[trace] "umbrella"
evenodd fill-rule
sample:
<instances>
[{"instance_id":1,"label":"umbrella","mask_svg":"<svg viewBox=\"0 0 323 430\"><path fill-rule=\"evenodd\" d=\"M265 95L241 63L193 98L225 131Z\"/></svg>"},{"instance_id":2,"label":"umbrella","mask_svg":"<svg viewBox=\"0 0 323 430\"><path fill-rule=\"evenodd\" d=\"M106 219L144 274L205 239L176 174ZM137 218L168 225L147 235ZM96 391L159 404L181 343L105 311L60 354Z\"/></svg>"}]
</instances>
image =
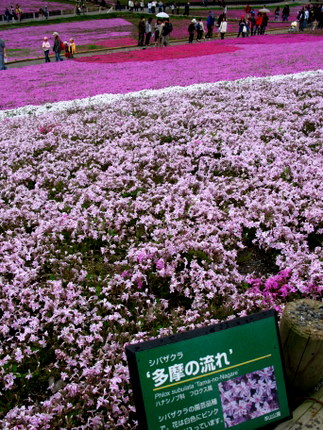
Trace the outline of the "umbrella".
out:
<instances>
[{"instance_id":1,"label":"umbrella","mask_svg":"<svg viewBox=\"0 0 323 430\"><path fill-rule=\"evenodd\" d=\"M259 9L259 12L264 13L270 13L270 10L266 8L261 8L263 9Z\"/></svg>"},{"instance_id":2,"label":"umbrella","mask_svg":"<svg viewBox=\"0 0 323 430\"><path fill-rule=\"evenodd\" d=\"M161 18L169 18L169 15L167 13L163 12L159 12L156 16L156 17Z\"/></svg>"}]
</instances>

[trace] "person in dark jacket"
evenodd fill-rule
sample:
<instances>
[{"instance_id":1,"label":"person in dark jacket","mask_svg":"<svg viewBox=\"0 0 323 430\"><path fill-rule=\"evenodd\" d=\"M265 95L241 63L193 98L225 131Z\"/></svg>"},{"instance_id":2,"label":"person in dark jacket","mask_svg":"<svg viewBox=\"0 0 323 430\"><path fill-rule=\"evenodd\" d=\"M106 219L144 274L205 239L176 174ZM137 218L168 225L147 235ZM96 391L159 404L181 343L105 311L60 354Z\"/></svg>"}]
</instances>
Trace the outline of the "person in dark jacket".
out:
<instances>
[{"instance_id":1,"label":"person in dark jacket","mask_svg":"<svg viewBox=\"0 0 323 430\"><path fill-rule=\"evenodd\" d=\"M207 18L207 31L206 38L210 38L210 40L213 36L214 27L215 23L215 17L213 12L211 10Z\"/></svg>"},{"instance_id":2,"label":"person in dark jacket","mask_svg":"<svg viewBox=\"0 0 323 430\"><path fill-rule=\"evenodd\" d=\"M260 32L263 36L265 33L265 31L268 24L269 19L267 14L265 13L264 12L262 19L261 28Z\"/></svg>"},{"instance_id":3,"label":"person in dark jacket","mask_svg":"<svg viewBox=\"0 0 323 430\"><path fill-rule=\"evenodd\" d=\"M189 43L192 43L194 39L194 36L196 28L196 19L193 19L189 25L188 27L189 39Z\"/></svg>"},{"instance_id":4,"label":"person in dark jacket","mask_svg":"<svg viewBox=\"0 0 323 430\"><path fill-rule=\"evenodd\" d=\"M141 16L138 25L138 46L142 46L144 45L145 33L146 28L145 17L143 16Z\"/></svg>"},{"instance_id":5,"label":"person in dark jacket","mask_svg":"<svg viewBox=\"0 0 323 430\"><path fill-rule=\"evenodd\" d=\"M185 15L189 16L190 10L190 4L188 1L185 5L184 10L184 15Z\"/></svg>"},{"instance_id":6,"label":"person in dark jacket","mask_svg":"<svg viewBox=\"0 0 323 430\"><path fill-rule=\"evenodd\" d=\"M54 39L53 52L55 52L55 58L57 62L59 61L63 61L63 59L60 55L62 50L62 42L57 32L55 32L53 33Z\"/></svg>"},{"instance_id":7,"label":"person in dark jacket","mask_svg":"<svg viewBox=\"0 0 323 430\"><path fill-rule=\"evenodd\" d=\"M170 33L172 32L173 28L173 27L172 23L169 22L169 18L165 18L164 20L164 24L162 28L161 37L161 45L163 46L167 46L169 45L169 41Z\"/></svg>"},{"instance_id":8,"label":"person in dark jacket","mask_svg":"<svg viewBox=\"0 0 323 430\"><path fill-rule=\"evenodd\" d=\"M254 12L253 14L252 12L248 20L251 36L253 36L255 34L256 20Z\"/></svg>"},{"instance_id":9,"label":"person in dark jacket","mask_svg":"<svg viewBox=\"0 0 323 430\"><path fill-rule=\"evenodd\" d=\"M5 64L5 58L7 58L6 53L6 49L4 40L0 38L0 70L6 70L7 68Z\"/></svg>"},{"instance_id":10,"label":"person in dark jacket","mask_svg":"<svg viewBox=\"0 0 323 430\"><path fill-rule=\"evenodd\" d=\"M8 24L10 22L11 18L11 14L8 8L7 9L6 7L4 16Z\"/></svg>"},{"instance_id":11,"label":"person in dark jacket","mask_svg":"<svg viewBox=\"0 0 323 430\"><path fill-rule=\"evenodd\" d=\"M282 21L288 21L289 16L290 14L290 10L289 5L285 5L282 11Z\"/></svg>"}]
</instances>

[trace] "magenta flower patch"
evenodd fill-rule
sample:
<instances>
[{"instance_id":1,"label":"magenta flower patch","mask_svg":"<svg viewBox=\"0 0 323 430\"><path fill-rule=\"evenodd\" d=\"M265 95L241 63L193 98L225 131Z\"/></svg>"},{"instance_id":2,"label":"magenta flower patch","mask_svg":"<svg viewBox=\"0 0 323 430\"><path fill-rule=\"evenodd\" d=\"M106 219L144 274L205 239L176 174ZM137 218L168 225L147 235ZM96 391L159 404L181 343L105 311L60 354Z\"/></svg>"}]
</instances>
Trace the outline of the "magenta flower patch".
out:
<instances>
[{"instance_id":1,"label":"magenta flower patch","mask_svg":"<svg viewBox=\"0 0 323 430\"><path fill-rule=\"evenodd\" d=\"M193 44L186 45L183 50L183 45L171 46L167 49L156 48L152 48L148 50L143 50L100 55L79 58L75 61L81 62L94 63L113 63L136 62L141 61L148 62L164 60L170 60L219 54L226 53L231 53L241 49L237 47L223 44L223 45L212 43L206 43L202 45L191 45Z\"/></svg>"}]
</instances>

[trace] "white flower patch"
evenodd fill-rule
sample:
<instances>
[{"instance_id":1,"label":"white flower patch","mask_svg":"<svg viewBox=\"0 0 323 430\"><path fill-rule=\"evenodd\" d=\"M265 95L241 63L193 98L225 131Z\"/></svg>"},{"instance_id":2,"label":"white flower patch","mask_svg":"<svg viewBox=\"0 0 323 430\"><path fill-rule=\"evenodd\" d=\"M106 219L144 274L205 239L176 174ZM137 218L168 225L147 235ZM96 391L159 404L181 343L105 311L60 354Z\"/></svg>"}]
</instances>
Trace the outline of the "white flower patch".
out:
<instances>
[{"instance_id":1,"label":"white flower patch","mask_svg":"<svg viewBox=\"0 0 323 430\"><path fill-rule=\"evenodd\" d=\"M37 116L52 112L61 112L67 109L81 109L102 104L112 104L124 100L135 98L146 98L176 93L187 92L198 90L202 91L218 87L234 88L238 85L242 85L255 81L273 82L285 80L301 79L305 77L318 77L323 75L323 70L309 71L285 75L277 75L265 77L250 77L241 79L234 81L221 81L213 83L195 84L186 87L176 86L155 90L145 90L127 93L128 94L103 94L78 100L66 101L44 104L41 106L36 106L30 105L19 108L0 111L0 120L7 117L24 116L32 115Z\"/></svg>"}]
</instances>

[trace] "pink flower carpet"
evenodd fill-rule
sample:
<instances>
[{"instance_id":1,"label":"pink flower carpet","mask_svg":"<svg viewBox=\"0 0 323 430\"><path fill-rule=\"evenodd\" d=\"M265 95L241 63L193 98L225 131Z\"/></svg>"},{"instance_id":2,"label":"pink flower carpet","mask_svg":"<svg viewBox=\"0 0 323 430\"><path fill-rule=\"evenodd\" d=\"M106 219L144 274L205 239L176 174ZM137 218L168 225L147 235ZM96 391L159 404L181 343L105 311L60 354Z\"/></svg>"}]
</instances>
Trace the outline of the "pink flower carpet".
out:
<instances>
[{"instance_id":1,"label":"pink flower carpet","mask_svg":"<svg viewBox=\"0 0 323 430\"><path fill-rule=\"evenodd\" d=\"M125 93L147 89L155 89L178 85L185 86L197 83L213 82L238 79L250 76L267 76L292 73L310 70L322 69L322 58L318 55L323 45L323 37L307 35L266 35L259 37L208 42L197 44L191 47L187 44L178 47L174 46L158 50L153 48L128 53L134 61L128 61L124 54L111 54L113 58L127 61L126 65L121 61L110 63L67 60L59 63L50 63L25 67L21 69L8 69L3 75L3 86L0 92L0 109L10 109L30 104L35 105L60 101L78 99L104 93ZM214 53L203 54L204 49L214 49ZM164 59L173 55L182 55L182 58ZM191 54L185 58L183 54L187 48ZM150 55L155 55L155 61L150 60ZM218 53L220 48L227 52Z\"/></svg>"}]
</instances>

